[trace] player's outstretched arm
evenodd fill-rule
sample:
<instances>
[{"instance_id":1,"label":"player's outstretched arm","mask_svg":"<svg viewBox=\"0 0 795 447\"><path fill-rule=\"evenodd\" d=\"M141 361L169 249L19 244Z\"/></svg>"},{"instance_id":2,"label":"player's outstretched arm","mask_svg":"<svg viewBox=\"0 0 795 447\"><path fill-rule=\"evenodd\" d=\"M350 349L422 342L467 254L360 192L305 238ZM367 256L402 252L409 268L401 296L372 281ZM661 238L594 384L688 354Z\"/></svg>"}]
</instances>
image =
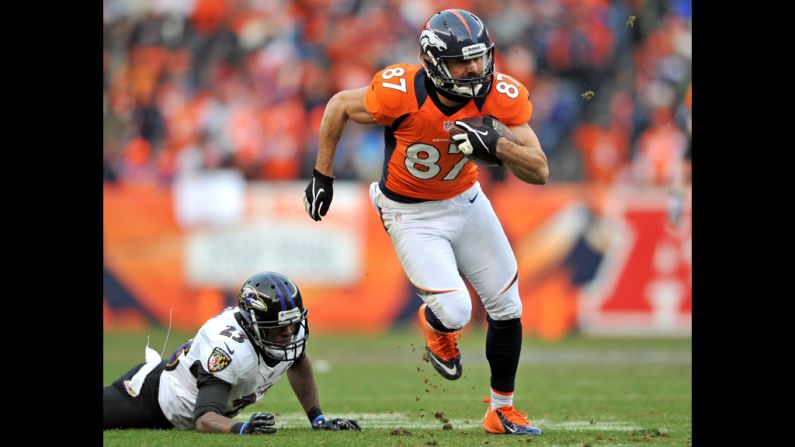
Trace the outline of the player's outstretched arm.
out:
<instances>
[{"instance_id":1,"label":"player's outstretched arm","mask_svg":"<svg viewBox=\"0 0 795 447\"><path fill-rule=\"evenodd\" d=\"M361 430L357 421L352 419L336 418L331 419L326 417L320 409L317 388L314 379L311 364L309 357L305 355L298 363L294 363L287 371L287 376L292 388L308 417L312 425L313 429L326 430Z\"/></svg>"},{"instance_id":2,"label":"player's outstretched arm","mask_svg":"<svg viewBox=\"0 0 795 447\"><path fill-rule=\"evenodd\" d=\"M336 148L346 124L349 119L360 124L376 124L366 109L364 97L368 87L363 87L358 89L340 91L331 98L327 104L320 125L318 154L315 168L321 173L330 177L333 173L332 165Z\"/></svg>"},{"instance_id":3,"label":"player's outstretched arm","mask_svg":"<svg viewBox=\"0 0 795 447\"><path fill-rule=\"evenodd\" d=\"M211 433L232 432L232 427L237 421L212 411L208 411L200 416L195 422L196 431L206 433Z\"/></svg>"},{"instance_id":4,"label":"player's outstretched arm","mask_svg":"<svg viewBox=\"0 0 795 447\"><path fill-rule=\"evenodd\" d=\"M238 422L222 414L232 385L204 371L198 371L197 383L198 391L194 413L194 423L196 431L206 433L229 433L242 435L251 434L270 434L276 432L274 416L270 413L255 413L248 422Z\"/></svg>"},{"instance_id":5,"label":"player's outstretched arm","mask_svg":"<svg viewBox=\"0 0 795 447\"><path fill-rule=\"evenodd\" d=\"M319 407L319 401L317 387L314 378L310 360L308 355L304 354L303 358L298 363L294 363L287 371L287 376L291 386L295 394L302 406L305 412L309 412L313 407Z\"/></svg>"},{"instance_id":6,"label":"player's outstretched arm","mask_svg":"<svg viewBox=\"0 0 795 447\"><path fill-rule=\"evenodd\" d=\"M531 127L527 124L509 128L521 143L521 145L512 142L505 138L500 138L497 143L497 156L509 167L516 177L525 182L533 184L542 185L548 181L549 173L547 158L541 147L540 142Z\"/></svg>"},{"instance_id":7,"label":"player's outstretched arm","mask_svg":"<svg viewBox=\"0 0 795 447\"><path fill-rule=\"evenodd\" d=\"M229 433L241 435L256 434L271 434L276 432L275 421L274 415L270 413L256 413L252 415L248 422L239 422L212 411L203 414L195 421L196 431L207 433Z\"/></svg>"},{"instance_id":8,"label":"player's outstretched arm","mask_svg":"<svg viewBox=\"0 0 795 447\"><path fill-rule=\"evenodd\" d=\"M333 197L333 162L336 148L346 124L349 119L361 124L374 124L375 122L366 109L364 97L367 87L358 89L341 91L334 95L327 104L320 124L318 153L312 179L307 186L303 200L304 205L307 212L314 221L321 221L328 211Z\"/></svg>"}]
</instances>

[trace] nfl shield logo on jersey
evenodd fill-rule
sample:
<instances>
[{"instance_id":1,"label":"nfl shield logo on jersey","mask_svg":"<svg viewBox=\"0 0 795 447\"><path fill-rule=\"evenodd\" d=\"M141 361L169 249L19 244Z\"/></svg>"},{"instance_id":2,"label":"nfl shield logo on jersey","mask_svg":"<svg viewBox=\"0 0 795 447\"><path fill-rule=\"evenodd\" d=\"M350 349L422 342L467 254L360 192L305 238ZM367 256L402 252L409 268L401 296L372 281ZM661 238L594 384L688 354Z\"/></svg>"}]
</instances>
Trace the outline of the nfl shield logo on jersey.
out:
<instances>
[{"instance_id":1,"label":"nfl shield logo on jersey","mask_svg":"<svg viewBox=\"0 0 795 447\"><path fill-rule=\"evenodd\" d=\"M449 132L452 127L453 127L453 123L450 121L445 121L443 125L445 132Z\"/></svg>"},{"instance_id":2,"label":"nfl shield logo on jersey","mask_svg":"<svg viewBox=\"0 0 795 447\"><path fill-rule=\"evenodd\" d=\"M220 348L215 348L212 352L208 360L208 368L209 372L217 372L222 370L228 366L231 362L231 358L225 351Z\"/></svg>"}]
</instances>

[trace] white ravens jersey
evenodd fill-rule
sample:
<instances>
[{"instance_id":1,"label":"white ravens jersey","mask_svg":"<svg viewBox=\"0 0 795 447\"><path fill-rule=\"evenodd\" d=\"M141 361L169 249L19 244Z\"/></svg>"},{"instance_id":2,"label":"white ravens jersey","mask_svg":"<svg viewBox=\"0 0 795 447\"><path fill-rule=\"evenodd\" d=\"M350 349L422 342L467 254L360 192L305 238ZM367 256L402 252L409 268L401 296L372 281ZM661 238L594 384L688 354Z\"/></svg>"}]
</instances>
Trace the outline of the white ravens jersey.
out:
<instances>
[{"instance_id":1,"label":"white ravens jersey","mask_svg":"<svg viewBox=\"0 0 795 447\"><path fill-rule=\"evenodd\" d=\"M199 362L203 370L232 385L223 415L230 418L240 413L244 407L260 400L268 389L281 378L294 361L282 361L270 368L257 353L254 347L235 318L236 307L229 307L205 323L199 330L194 339L181 347L169 361L160 378L159 403L164 415L178 429L194 429L193 412L195 407L198 391L196 380L189 369L195 362ZM303 327L295 337L303 337Z\"/></svg>"}]
</instances>

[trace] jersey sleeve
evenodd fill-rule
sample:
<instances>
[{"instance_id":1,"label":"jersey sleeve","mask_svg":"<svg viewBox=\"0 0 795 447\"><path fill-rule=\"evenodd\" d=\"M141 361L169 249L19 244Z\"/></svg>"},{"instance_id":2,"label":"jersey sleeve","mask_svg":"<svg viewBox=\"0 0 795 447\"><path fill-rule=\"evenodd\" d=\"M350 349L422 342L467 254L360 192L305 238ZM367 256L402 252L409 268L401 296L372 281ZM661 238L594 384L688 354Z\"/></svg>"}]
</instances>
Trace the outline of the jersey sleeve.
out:
<instances>
[{"instance_id":1,"label":"jersey sleeve","mask_svg":"<svg viewBox=\"0 0 795 447\"><path fill-rule=\"evenodd\" d=\"M213 319L201 328L193 342L189 355L189 363L199 362L203 371L208 373L232 385L238 383L245 374L246 370L251 367L250 360L245 354L244 346L235 342L230 337L220 334L228 327L222 324L217 324Z\"/></svg>"},{"instance_id":2,"label":"jersey sleeve","mask_svg":"<svg viewBox=\"0 0 795 447\"><path fill-rule=\"evenodd\" d=\"M374 75L365 94L365 103L367 111L377 123L389 126L399 117L417 108L414 90L414 76L417 70L415 66L407 64L395 64L387 67Z\"/></svg>"},{"instance_id":3,"label":"jersey sleeve","mask_svg":"<svg viewBox=\"0 0 795 447\"><path fill-rule=\"evenodd\" d=\"M493 116L506 125L510 127L522 125L528 123L532 116L533 106L529 98L529 93L526 87L520 82L512 77L498 73L494 79L494 86L489 94L491 100L489 109L486 113Z\"/></svg>"}]
</instances>

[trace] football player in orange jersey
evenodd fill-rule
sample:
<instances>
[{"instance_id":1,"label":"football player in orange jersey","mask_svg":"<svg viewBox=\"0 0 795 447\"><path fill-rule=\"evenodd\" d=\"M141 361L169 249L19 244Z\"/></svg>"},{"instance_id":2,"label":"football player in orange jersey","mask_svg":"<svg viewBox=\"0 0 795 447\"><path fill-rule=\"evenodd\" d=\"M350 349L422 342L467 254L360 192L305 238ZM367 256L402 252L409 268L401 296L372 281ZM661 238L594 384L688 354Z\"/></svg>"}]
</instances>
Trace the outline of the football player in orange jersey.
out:
<instances>
[{"instance_id":1,"label":"football player in orange jersey","mask_svg":"<svg viewBox=\"0 0 795 447\"><path fill-rule=\"evenodd\" d=\"M462 375L461 355L456 342L457 332L471 320L471 301L460 271L473 286L487 310L486 356L491 368L490 398L483 424L486 432L539 435L543 433L513 406L514 385L522 343L521 315L522 305L518 291L518 271L515 256L491 205L477 182L478 168L464 154L492 154L509 167L518 178L530 184L544 185L549 177L547 160L537 137L528 124L533 109L526 89L519 81L494 69L494 45L482 20L466 10L450 9L433 14L420 33L420 65L396 64L377 72L368 86L335 94L327 105L320 126L320 140L315 168L304 198L305 209L316 222L328 213L333 194L333 162L336 146L348 120L363 124L385 125L385 157L382 179L370 186L370 196L393 243L404 270L423 302L418 315L425 336L428 359L440 375L453 381ZM472 126L459 120L489 114L510 128L521 144L513 143L488 126ZM451 139L448 131L455 125L467 131Z\"/></svg>"}]
</instances>

